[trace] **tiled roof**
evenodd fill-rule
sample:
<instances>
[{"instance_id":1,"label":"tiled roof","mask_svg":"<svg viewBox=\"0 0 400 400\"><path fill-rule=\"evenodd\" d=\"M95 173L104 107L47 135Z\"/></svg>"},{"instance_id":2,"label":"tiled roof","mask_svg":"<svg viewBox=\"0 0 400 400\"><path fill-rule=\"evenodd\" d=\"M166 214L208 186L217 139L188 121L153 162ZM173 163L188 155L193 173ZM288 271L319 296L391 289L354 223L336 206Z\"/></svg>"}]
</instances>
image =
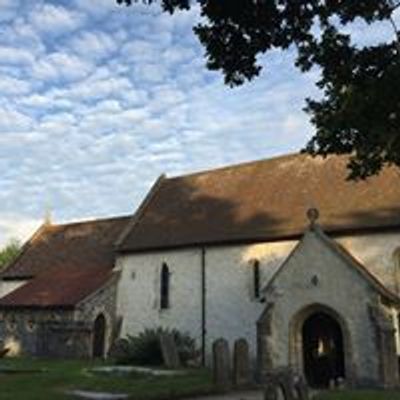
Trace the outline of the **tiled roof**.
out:
<instances>
[{"instance_id":1,"label":"tiled roof","mask_svg":"<svg viewBox=\"0 0 400 400\"><path fill-rule=\"evenodd\" d=\"M131 217L118 217L116 218L104 219L59 225L44 225L39 230L25 245L20 255L6 270L1 273L0 278L7 279L17 278L34 277L45 272L50 269L87 268L93 267L103 269L110 269L114 268L115 254L114 244Z\"/></svg>"},{"instance_id":2,"label":"tiled roof","mask_svg":"<svg viewBox=\"0 0 400 400\"><path fill-rule=\"evenodd\" d=\"M71 308L103 286L115 275L110 269L98 268L94 267L88 268L79 268L69 267L49 271L34 278L24 285L0 299L0 308Z\"/></svg>"},{"instance_id":3,"label":"tiled roof","mask_svg":"<svg viewBox=\"0 0 400 400\"><path fill-rule=\"evenodd\" d=\"M24 246L20 255L0 276L1 279L30 279L27 283L0 299L0 308L11 307L45 308L72 307L104 285L115 275L112 271L115 263L115 251L114 244L131 217L120 217L110 219L98 220L62 225L44 225L39 230Z\"/></svg>"},{"instance_id":4,"label":"tiled roof","mask_svg":"<svg viewBox=\"0 0 400 400\"><path fill-rule=\"evenodd\" d=\"M160 182L119 245L119 250L129 252L197 245L265 241L299 237L307 227L306 211L312 207L318 208L320 213L319 223L326 233L337 233L364 230L400 227L400 174L397 168L387 168L378 176L359 182L347 181L346 157L333 156L323 159L319 157L315 158L305 155L289 155L281 157L243 164L174 178L164 179Z\"/></svg>"}]
</instances>

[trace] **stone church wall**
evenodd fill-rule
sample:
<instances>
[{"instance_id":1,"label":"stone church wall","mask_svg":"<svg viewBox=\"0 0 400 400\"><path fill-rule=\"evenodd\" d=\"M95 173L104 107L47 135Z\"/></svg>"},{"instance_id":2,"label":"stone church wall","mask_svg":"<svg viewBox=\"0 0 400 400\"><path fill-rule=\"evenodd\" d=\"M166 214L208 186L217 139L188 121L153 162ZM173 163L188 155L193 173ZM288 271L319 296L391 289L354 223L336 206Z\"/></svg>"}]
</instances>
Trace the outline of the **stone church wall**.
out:
<instances>
[{"instance_id":1,"label":"stone church wall","mask_svg":"<svg viewBox=\"0 0 400 400\"><path fill-rule=\"evenodd\" d=\"M118 291L118 315L123 315L122 338L128 334L136 334L146 328L161 326L179 329L190 333L200 346L202 327L201 311L202 295L202 260L201 249L188 249L148 254L127 255L119 258L117 266L121 271L121 278ZM246 246L209 248L205 249L206 280L205 284L206 306L207 353L211 354L211 344L216 338L223 337L227 338L233 347L233 340L243 337L249 341L253 357L255 356L256 342L256 322L263 309L260 299L254 299L252 263L256 258L260 260L261 288L268 281L295 243L285 242L276 245L262 244ZM163 262L167 264L171 273L170 284L170 309L160 310L160 275Z\"/></svg>"},{"instance_id":2,"label":"stone church wall","mask_svg":"<svg viewBox=\"0 0 400 400\"><path fill-rule=\"evenodd\" d=\"M396 293L400 288L400 260L396 260L395 254L400 248L400 233L379 233L373 234L353 236L344 236L337 239L345 248L375 275L391 290Z\"/></svg>"},{"instance_id":3,"label":"stone church wall","mask_svg":"<svg viewBox=\"0 0 400 400\"><path fill-rule=\"evenodd\" d=\"M199 345L201 341L201 249L196 249L178 251L156 252L150 255L142 254L123 256L118 259L117 268L121 268L121 276L118 291L118 315L123 317L123 322L121 336L123 337L129 334L136 334L146 328L152 328L160 326L174 328L190 333L192 337L196 339ZM170 306L166 309L160 309L160 290L161 270L163 263L167 264L170 272Z\"/></svg>"},{"instance_id":4,"label":"stone church wall","mask_svg":"<svg viewBox=\"0 0 400 400\"><path fill-rule=\"evenodd\" d=\"M117 269L121 270L121 278L118 290L118 315L123 316L121 336L138 333L145 328L159 326L174 327L188 332L201 343L201 300L202 296L201 277L202 256L200 247L176 250L161 251L120 256L117 260ZM226 337L232 346L235 339L243 337L248 340L253 358L256 350L256 323L263 310L262 299L255 299L253 293L253 276L252 265L254 260L260 260L261 286L265 286L270 279L297 243L297 240L232 246L210 246L205 249L206 279L206 307L207 353L211 354L211 342L220 337ZM400 233L380 233L366 235L341 237L336 240L342 244L383 282L390 288L394 289L395 264L392 253L400 246ZM160 271L163 263L167 263L171 273L171 300L170 309L160 311Z\"/></svg>"},{"instance_id":5,"label":"stone church wall","mask_svg":"<svg viewBox=\"0 0 400 400\"><path fill-rule=\"evenodd\" d=\"M278 242L280 243L220 247L208 248L206 252L207 274L206 284L207 322L207 353L211 355L211 348L212 342L220 337L226 338L232 348L235 340L242 337L247 339L252 357L254 360L256 349L256 323L264 307L261 299L254 298L254 276L253 268L254 260L258 260L260 268L260 288L264 287L282 263L295 244L294 242Z\"/></svg>"},{"instance_id":6,"label":"stone church wall","mask_svg":"<svg viewBox=\"0 0 400 400\"><path fill-rule=\"evenodd\" d=\"M52 310L30 310L26 309L16 310L0 310L0 342L12 349L12 355L26 354L35 356L71 358L88 358L92 356L93 325L96 318L99 314L103 314L106 320L106 329L105 348L106 354L116 334L115 330L116 320L115 316L116 304L116 278L80 303L75 310L56 309Z\"/></svg>"},{"instance_id":7,"label":"stone church wall","mask_svg":"<svg viewBox=\"0 0 400 400\"><path fill-rule=\"evenodd\" d=\"M92 329L96 318L101 314L105 317L106 323L105 354L107 354L112 343L119 334L118 329L118 323L116 315L117 299L117 284L118 276L115 276L110 282L87 298L75 308L74 320L84 322L88 325L91 331ZM89 346L90 349L88 353L89 358L91 355L91 346ZM90 335L90 343L92 339L92 332Z\"/></svg>"},{"instance_id":8,"label":"stone church wall","mask_svg":"<svg viewBox=\"0 0 400 400\"><path fill-rule=\"evenodd\" d=\"M18 355L22 354L29 355L49 355L43 349L44 335L44 328L49 325L58 323L62 321L67 324L73 320L73 314L71 311L55 310L34 310L23 309L19 310L0 310L0 341L2 341L4 346L10 349L10 355Z\"/></svg>"},{"instance_id":9,"label":"stone church wall","mask_svg":"<svg viewBox=\"0 0 400 400\"><path fill-rule=\"evenodd\" d=\"M304 240L301 247L294 253L275 279L272 286L267 293L267 301L273 304L272 315L269 328L270 333L266 339L271 350L269 357L273 367L297 363L301 365L297 357L302 355L290 351L290 345L295 340L290 329L293 322L307 307L320 305L330 309L340 317L346 327L344 332L347 349L347 369L352 378L359 383L372 383L379 380L378 362L379 358L376 345L374 328L370 316L370 305L375 305L379 303L379 296L355 268L348 265L312 234L308 234Z\"/></svg>"}]
</instances>

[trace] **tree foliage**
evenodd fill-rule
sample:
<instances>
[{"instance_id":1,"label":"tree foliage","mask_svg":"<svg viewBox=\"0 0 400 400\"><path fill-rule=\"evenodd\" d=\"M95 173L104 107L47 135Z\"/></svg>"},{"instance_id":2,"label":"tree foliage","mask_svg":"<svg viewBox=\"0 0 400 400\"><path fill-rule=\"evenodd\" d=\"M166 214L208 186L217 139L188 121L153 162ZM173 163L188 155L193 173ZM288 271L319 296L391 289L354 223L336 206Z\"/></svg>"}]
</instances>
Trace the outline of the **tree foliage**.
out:
<instances>
[{"instance_id":1,"label":"tree foliage","mask_svg":"<svg viewBox=\"0 0 400 400\"><path fill-rule=\"evenodd\" d=\"M0 249L0 270L2 269L15 259L18 254L19 254L21 247L21 246L20 242L16 239L11 239L1 251Z\"/></svg>"},{"instance_id":2,"label":"tree foliage","mask_svg":"<svg viewBox=\"0 0 400 400\"><path fill-rule=\"evenodd\" d=\"M321 72L320 79L316 83L323 95L321 99L306 99L306 108L317 131L304 150L314 155L350 154L350 178L365 178L379 172L384 164L400 166L400 35L392 15L400 5L400 0L200 0L196 2L188 0L159 0L165 12L173 13L177 10L189 9L195 2L199 5L203 19L194 29L206 52L208 69L222 71L227 85L234 86L240 85L259 75L262 69L258 56L275 49L285 50L292 49L296 52L295 64L303 73L317 66ZM355 21L363 21L370 26L377 22L388 23L393 29L393 38L379 44L362 46L354 40L354 32L349 26ZM140 1L149 4L157 0L116 0L127 5Z\"/></svg>"}]
</instances>

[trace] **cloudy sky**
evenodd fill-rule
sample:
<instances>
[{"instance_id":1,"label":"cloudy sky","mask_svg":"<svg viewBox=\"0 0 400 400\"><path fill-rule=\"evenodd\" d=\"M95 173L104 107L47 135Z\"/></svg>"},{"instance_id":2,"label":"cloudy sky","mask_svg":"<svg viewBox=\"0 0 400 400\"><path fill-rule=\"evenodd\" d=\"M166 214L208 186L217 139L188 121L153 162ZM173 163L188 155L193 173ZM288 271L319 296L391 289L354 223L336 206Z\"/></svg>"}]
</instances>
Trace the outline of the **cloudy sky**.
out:
<instances>
[{"instance_id":1,"label":"cloudy sky","mask_svg":"<svg viewBox=\"0 0 400 400\"><path fill-rule=\"evenodd\" d=\"M304 97L316 94L313 83L317 73L302 75L292 68L290 54L274 53L267 58L268 70L250 84L234 89L225 88L221 74L208 72L204 66L203 51L191 29L198 17L196 9L173 16L161 13L157 6L117 7L112 0L83 0L55 1L0 0L0 247L11 237L24 238L41 223L47 210L51 210L54 221L59 222L132 213L157 177L164 172L170 176L297 151L303 146L312 134L312 128L302 110ZM360 37L366 37L361 28Z\"/></svg>"}]
</instances>

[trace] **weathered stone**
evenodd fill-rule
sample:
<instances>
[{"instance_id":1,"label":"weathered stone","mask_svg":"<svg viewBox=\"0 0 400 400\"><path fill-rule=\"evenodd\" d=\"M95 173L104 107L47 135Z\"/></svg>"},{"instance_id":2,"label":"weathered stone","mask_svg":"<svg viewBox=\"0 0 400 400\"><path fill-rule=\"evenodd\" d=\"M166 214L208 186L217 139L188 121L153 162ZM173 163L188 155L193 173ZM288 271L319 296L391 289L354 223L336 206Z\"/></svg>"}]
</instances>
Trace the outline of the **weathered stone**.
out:
<instances>
[{"instance_id":1,"label":"weathered stone","mask_svg":"<svg viewBox=\"0 0 400 400\"><path fill-rule=\"evenodd\" d=\"M127 339L123 338L122 338L115 340L110 347L108 354L108 356L112 358L117 360L122 358L127 354L129 345Z\"/></svg>"},{"instance_id":2,"label":"weathered stone","mask_svg":"<svg viewBox=\"0 0 400 400\"><path fill-rule=\"evenodd\" d=\"M93 337L92 332L94 319L101 313L106 317L105 350L109 348L110 339L113 335L116 305L116 278L114 278L100 291L81 302L79 307L74 310L62 309L49 310L45 309L11 309L2 311L3 318L0 322L0 338L6 338L4 346L9 348L8 356L21 353L37 357L74 358L87 358L92 357Z\"/></svg>"},{"instance_id":3,"label":"weathered stone","mask_svg":"<svg viewBox=\"0 0 400 400\"><path fill-rule=\"evenodd\" d=\"M298 400L308 400L309 398L309 394L308 387L305 381L301 377L297 377L294 384L295 390L297 397Z\"/></svg>"},{"instance_id":4,"label":"weathered stone","mask_svg":"<svg viewBox=\"0 0 400 400\"><path fill-rule=\"evenodd\" d=\"M224 391L228 390L231 385L231 370L230 359L229 346L227 340L220 338L213 343L213 380L215 385L219 390Z\"/></svg>"},{"instance_id":5,"label":"weathered stone","mask_svg":"<svg viewBox=\"0 0 400 400\"><path fill-rule=\"evenodd\" d=\"M341 390L345 389L346 386L345 381L343 377L339 377L337 380L337 387L340 391Z\"/></svg>"},{"instance_id":6,"label":"weathered stone","mask_svg":"<svg viewBox=\"0 0 400 400\"><path fill-rule=\"evenodd\" d=\"M380 379L379 378L380 384L384 387L395 387L399 382L398 361L396 351L396 346L395 331L390 313L379 304L377 305L369 305L368 308L370 315L370 319L375 331L375 346L379 355L378 363Z\"/></svg>"},{"instance_id":7,"label":"weathered stone","mask_svg":"<svg viewBox=\"0 0 400 400\"><path fill-rule=\"evenodd\" d=\"M160 335L160 344L164 362L164 365L168 368L176 369L181 367L181 364L178 351L173 335L169 333L164 333Z\"/></svg>"},{"instance_id":8,"label":"weathered stone","mask_svg":"<svg viewBox=\"0 0 400 400\"><path fill-rule=\"evenodd\" d=\"M300 377L294 375L290 368L280 368L270 372L266 377L265 375L266 382L264 386L264 400L278 400L278 394L280 391L284 400L308 400L308 390L306 385Z\"/></svg>"},{"instance_id":9,"label":"weathered stone","mask_svg":"<svg viewBox=\"0 0 400 400\"><path fill-rule=\"evenodd\" d=\"M271 383L270 384L266 384L264 387L264 391L263 398L265 400L277 400L277 388L275 384Z\"/></svg>"},{"instance_id":10,"label":"weathered stone","mask_svg":"<svg viewBox=\"0 0 400 400\"><path fill-rule=\"evenodd\" d=\"M249 346L246 340L242 338L235 341L234 348L234 358L233 379L234 385L240 387L244 387L248 386L251 382L251 372L249 352Z\"/></svg>"}]
</instances>

